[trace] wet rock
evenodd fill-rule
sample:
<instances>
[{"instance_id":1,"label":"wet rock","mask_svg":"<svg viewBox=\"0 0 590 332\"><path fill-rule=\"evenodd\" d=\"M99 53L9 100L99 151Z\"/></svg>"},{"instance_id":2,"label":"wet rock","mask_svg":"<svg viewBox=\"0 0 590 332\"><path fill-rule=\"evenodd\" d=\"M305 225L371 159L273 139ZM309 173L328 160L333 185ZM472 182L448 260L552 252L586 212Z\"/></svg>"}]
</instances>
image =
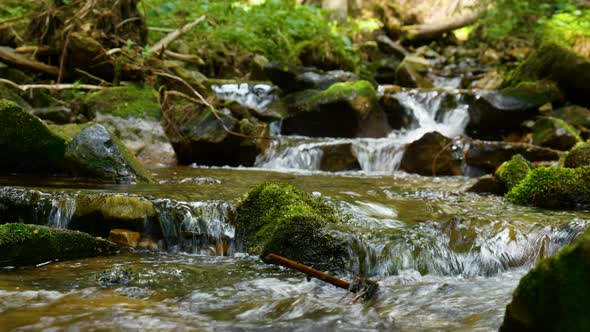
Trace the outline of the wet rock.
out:
<instances>
[{"instance_id":1,"label":"wet rock","mask_svg":"<svg viewBox=\"0 0 590 332\"><path fill-rule=\"evenodd\" d=\"M406 56L399 66L396 73L396 84L404 87L415 88L432 88L434 84L422 75L426 73L431 65L426 59L414 56Z\"/></svg>"},{"instance_id":2,"label":"wet rock","mask_svg":"<svg viewBox=\"0 0 590 332\"><path fill-rule=\"evenodd\" d=\"M563 120L567 123L577 128L590 128L590 110L584 107L576 105L572 105L570 106L566 106L555 110L550 113L549 116Z\"/></svg>"},{"instance_id":3,"label":"wet rock","mask_svg":"<svg viewBox=\"0 0 590 332\"><path fill-rule=\"evenodd\" d=\"M344 268L347 255L346 243L337 237L335 233L330 230L330 226L339 223L337 216L337 211L321 199L299 190L289 184L275 183L256 185L238 205L232 222L236 228L236 237L239 245L248 252L260 255L263 259L271 252L319 269L339 270Z\"/></svg>"},{"instance_id":4,"label":"wet rock","mask_svg":"<svg viewBox=\"0 0 590 332\"><path fill-rule=\"evenodd\" d=\"M529 161L533 162L538 161L555 161L559 159L561 155L560 151L525 143L518 143L491 141L474 140L466 141L465 148L465 162L469 165L484 168L487 172L492 172L504 162L510 160L514 155L519 154Z\"/></svg>"},{"instance_id":5,"label":"wet rock","mask_svg":"<svg viewBox=\"0 0 590 332\"><path fill-rule=\"evenodd\" d=\"M10 266L33 265L49 261L83 258L87 257L112 255L117 252L117 248L115 244L102 239L95 238L87 234L75 231L56 229L36 225L14 224L6 224L0 226L0 265L5 266Z\"/></svg>"},{"instance_id":6,"label":"wet rock","mask_svg":"<svg viewBox=\"0 0 590 332\"><path fill-rule=\"evenodd\" d=\"M590 233L586 232L571 244L564 247L554 256L541 261L521 279L518 286L513 294L512 300L507 306L503 322L499 330L503 332L554 331L585 331L590 330L590 317L587 313L587 306L581 305L580 300L590 296L590 286L587 281L590 277L590 267L588 259L590 255Z\"/></svg>"},{"instance_id":7,"label":"wet rock","mask_svg":"<svg viewBox=\"0 0 590 332\"><path fill-rule=\"evenodd\" d=\"M174 103L167 111L162 123L165 131L174 149L179 163L184 164L196 163L201 165L232 166L252 166L258 154L262 153L267 148L270 141L266 139L257 139L257 137L268 137L269 130L268 125L252 117L243 118L239 119L227 109L218 110L217 114L224 126L211 110L202 107L179 99L174 99ZM234 135L225 130L223 126L228 129L246 137Z\"/></svg>"},{"instance_id":8,"label":"wet rock","mask_svg":"<svg viewBox=\"0 0 590 332\"><path fill-rule=\"evenodd\" d=\"M551 148L564 151L569 149L581 140L575 128L574 128L564 121L560 119L549 117L542 117L536 121L532 128L533 139L533 143L537 145Z\"/></svg>"},{"instance_id":9,"label":"wet rock","mask_svg":"<svg viewBox=\"0 0 590 332\"><path fill-rule=\"evenodd\" d=\"M416 141L406 146L405 151L400 164L400 169L410 173L415 173L427 176L462 175L461 164L461 152L454 144L453 140L444 136L437 132L431 132L426 134Z\"/></svg>"},{"instance_id":10,"label":"wet rock","mask_svg":"<svg viewBox=\"0 0 590 332\"><path fill-rule=\"evenodd\" d=\"M108 88L95 92L89 94L85 97L83 102L93 114L97 113L110 114L119 117L126 118L130 117L145 118L149 117L156 118L160 118L160 110L159 95L153 88L145 86L132 85Z\"/></svg>"},{"instance_id":11,"label":"wet rock","mask_svg":"<svg viewBox=\"0 0 590 332\"><path fill-rule=\"evenodd\" d=\"M360 165L352 148L352 143L342 143L340 144L334 144L324 145L321 147L322 153L320 164L320 170L325 171L335 172L349 170L357 170L361 169Z\"/></svg>"},{"instance_id":12,"label":"wet rock","mask_svg":"<svg viewBox=\"0 0 590 332\"><path fill-rule=\"evenodd\" d=\"M76 176L87 177L101 181L116 183L127 183L138 182L149 183L154 181L149 174L138 161L116 137L112 137L103 126L98 124L83 129L80 133L67 147L65 154L65 158L69 170Z\"/></svg>"},{"instance_id":13,"label":"wet rock","mask_svg":"<svg viewBox=\"0 0 590 332\"><path fill-rule=\"evenodd\" d=\"M328 89L323 91L315 90L307 90L286 96L285 101L290 113L290 117L283 121L282 133L288 135L301 135L313 137L383 137L391 130L386 122L385 115L379 106L377 94L372 85L366 81L355 81L357 82L336 83Z\"/></svg>"},{"instance_id":14,"label":"wet rock","mask_svg":"<svg viewBox=\"0 0 590 332\"><path fill-rule=\"evenodd\" d=\"M590 94L590 60L556 43L547 43L542 46L523 63L511 74L509 84L514 85L520 82L535 80L550 80L556 82L569 100L586 107L590 107L590 102L588 98Z\"/></svg>"},{"instance_id":15,"label":"wet rock","mask_svg":"<svg viewBox=\"0 0 590 332\"><path fill-rule=\"evenodd\" d=\"M66 108L62 106L55 107L51 107L36 109L33 112L33 114L40 118L51 122L55 124L67 124L73 122L73 117L70 111Z\"/></svg>"},{"instance_id":16,"label":"wet rock","mask_svg":"<svg viewBox=\"0 0 590 332\"><path fill-rule=\"evenodd\" d=\"M481 177L477 179L476 183L471 186L471 187L467 189L467 192L471 192L479 194L483 194L502 195L507 191L502 184L494 175L489 174Z\"/></svg>"},{"instance_id":17,"label":"wet rock","mask_svg":"<svg viewBox=\"0 0 590 332\"><path fill-rule=\"evenodd\" d=\"M571 208L583 208L590 205L590 165L578 168L563 168L559 167L549 168L536 168L529 172L527 176L516 185L505 197L510 201L516 204L558 209Z\"/></svg>"},{"instance_id":18,"label":"wet rock","mask_svg":"<svg viewBox=\"0 0 590 332\"><path fill-rule=\"evenodd\" d=\"M5 173L30 173L51 174L63 172L63 162L67 139L61 135L53 131L40 119L30 114L14 103L7 100L0 100L0 172Z\"/></svg>"},{"instance_id":19,"label":"wet rock","mask_svg":"<svg viewBox=\"0 0 590 332\"><path fill-rule=\"evenodd\" d=\"M575 145L565 156L563 166L570 168L574 168L586 166L590 166L590 143L586 142L582 142Z\"/></svg>"},{"instance_id":20,"label":"wet rock","mask_svg":"<svg viewBox=\"0 0 590 332\"><path fill-rule=\"evenodd\" d=\"M490 92L482 94L469 108L470 119L466 129L466 133L473 138L492 140L500 140L511 133L520 131L521 123L539 114L538 108L545 104L555 102L561 100L561 94L558 88L552 82L525 82L513 88L508 88L498 91Z\"/></svg>"},{"instance_id":21,"label":"wet rock","mask_svg":"<svg viewBox=\"0 0 590 332\"><path fill-rule=\"evenodd\" d=\"M494 175L507 191L511 190L515 186L523 179L525 178L528 173L531 169L529 162L525 158L518 154L513 156L510 160L505 162L501 164L495 172Z\"/></svg>"},{"instance_id":22,"label":"wet rock","mask_svg":"<svg viewBox=\"0 0 590 332\"><path fill-rule=\"evenodd\" d=\"M353 81L359 78L353 73L340 70L330 71L325 72L314 68L307 68L275 62L271 62L264 67L264 72L268 79L280 88L286 94L309 89L313 89L324 90L336 83L341 82Z\"/></svg>"},{"instance_id":23,"label":"wet rock","mask_svg":"<svg viewBox=\"0 0 590 332\"><path fill-rule=\"evenodd\" d=\"M471 87L475 89L488 90L497 90L503 85L504 81L504 75L497 70L490 70L481 78L476 81L472 82Z\"/></svg>"},{"instance_id":24,"label":"wet rock","mask_svg":"<svg viewBox=\"0 0 590 332\"><path fill-rule=\"evenodd\" d=\"M108 240L118 245L128 247L134 248L138 247L141 237L141 233L123 229L112 229L109 234Z\"/></svg>"},{"instance_id":25,"label":"wet rock","mask_svg":"<svg viewBox=\"0 0 590 332\"><path fill-rule=\"evenodd\" d=\"M118 266L116 267L96 274L90 277L95 281L99 287L103 288L115 286L121 286L129 284L133 279L134 274L131 268Z\"/></svg>"},{"instance_id":26,"label":"wet rock","mask_svg":"<svg viewBox=\"0 0 590 332\"><path fill-rule=\"evenodd\" d=\"M414 114L413 110L403 106L399 99L398 95L394 93L385 93L380 96L379 101L380 104L385 113L390 127L395 130L406 128L410 128L414 124L418 122Z\"/></svg>"}]
</instances>

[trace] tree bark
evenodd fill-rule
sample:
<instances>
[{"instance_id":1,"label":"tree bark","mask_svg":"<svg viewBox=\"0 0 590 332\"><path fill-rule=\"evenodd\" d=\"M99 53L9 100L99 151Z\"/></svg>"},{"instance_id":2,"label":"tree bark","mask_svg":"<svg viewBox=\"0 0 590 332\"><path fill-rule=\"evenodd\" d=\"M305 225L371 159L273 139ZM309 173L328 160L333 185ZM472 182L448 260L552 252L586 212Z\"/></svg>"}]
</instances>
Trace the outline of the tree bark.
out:
<instances>
[{"instance_id":1,"label":"tree bark","mask_svg":"<svg viewBox=\"0 0 590 332\"><path fill-rule=\"evenodd\" d=\"M461 16L453 17L436 22L427 24L413 25L401 27L404 38L411 41L415 40L430 39L436 38L444 34L460 28L474 23L478 20L480 16L478 12L471 12Z\"/></svg>"}]
</instances>

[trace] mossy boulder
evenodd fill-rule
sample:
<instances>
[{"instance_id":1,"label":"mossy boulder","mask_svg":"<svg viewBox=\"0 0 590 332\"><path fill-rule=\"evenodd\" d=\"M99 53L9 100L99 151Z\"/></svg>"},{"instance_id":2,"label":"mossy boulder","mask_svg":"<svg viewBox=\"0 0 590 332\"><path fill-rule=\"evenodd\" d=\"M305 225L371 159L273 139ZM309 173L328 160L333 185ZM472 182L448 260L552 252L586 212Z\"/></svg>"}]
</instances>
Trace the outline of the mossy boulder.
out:
<instances>
[{"instance_id":1,"label":"mossy boulder","mask_svg":"<svg viewBox=\"0 0 590 332\"><path fill-rule=\"evenodd\" d=\"M525 205L531 205L546 208L583 208L590 205L590 165L578 168L563 168L559 167L537 168L530 171L524 179L523 179L507 193L505 197L510 201L516 204Z\"/></svg>"},{"instance_id":2,"label":"mossy boulder","mask_svg":"<svg viewBox=\"0 0 590 332\"><path fill-rule=\"evenodd\" d=\"M532 128L533 140L533 144L564 151L569 149L577 143L581 141L581 139L576 129L564 121L563 120L551 117L542 117L536 121Z\"/></svg>"},{"instance_id":3,"label":"mossy boulder","mask_svg":"<svg viewBox=\"0 0 590 332\"><path fill-rule=\"evenodd\" d=\"M263 258L272 253L321 269L344 269L347 254L346 242L337 236L335 232L330 230L330 226L337 225L340 221L337 215L337 211L320 198L299 190L291 185L282 183L268 183L259 185L252 189L237 207L232 222L236 228L236 235L238 243L248 252L258 254Z\"/></svg>"},{"instance_id":4,"label":"mossy boulder","mask_svg":"<svg viewBox=\"0 0 590 332\"><path fill-rule=\"evenodd\" d=\"M61 173L63 169L63 162L67 141L65 137L53 131L40 119L30 114L14 103L4 99L0 99L0 173L15 172L40 173L46 174Z\"/></svg>"},{"instance_id":5,"label":"mossy boulder","mask_svg":"<svg viewBox=\"0 0 590 332\"><path fill-rule=\"evenodd\" d=\"M462 175L461 164L461 160L462 156L460 150L453 145L453 140L437 132L430 132L425 134L418 140L406 146L400 165L400 169L410 173L415 173L428 176Z\"/></svg>"},{"instance_id":6,"label":"mossy boulder","mask_svg":"<svg viewBox=\"0 0 590 332\"><path fill-rule=\"evenodd\" d=\"M65 154L68 169L73 175L110 183L132 183L136 182L145 183L153 182L151 175L145 170L141 164L115 136L110 135L108 131L101 125L96 124L82 130L72 141L67 147Z\"/></svg>"},{"instance_id":7,"label":"mossy boulder","mask_svg":"<svg viewBox=\"0 0 590 332\"><path fill-rule=\"evenodd\" d=\"M146 86L133 85L108 88L88 94L84 100L84 104L89 108L92 113L101 113L126 118L132 117L145 118L160 118L160 110L159 95L153 88Z\"/></svg>"},{"instance_id":8,"label":"mossy boulder","mask_svg":"<svg viewBox=\"0 0 590 332\"><path fill-rule=\"evenodd\" d=\"M547 81L535 81L533 82L523 82L513 87L509 87L498 91L488 92L481 95L475 102L471 104L468 110L470 117L468 124L466 128L466 133L473 138L492 140L501 140L510 133L521 131L521 123L540 114L539 107L547 103L553 103L561 101L563 97L559 89L553 82Z\"/></svg>"},{"instance_id":9,"label":"mossy boulder","mask_svg":"<svg viewBox=\"0 0 590 332\"><path fill-rule=\"evenodd\" d=\"M590 331L590 319L587 306L583 304L583 299L590 297L590 266L588 258L590 254L590 232L587 231L571 244L564 247L554 256L541 261L521 279L513 295L512 301L508 304L502 325L499 331L503 332L554 331Z\"/></svg>"},{"instance_id":10,"label":"mossy boulder","mask_svg":"<svg viewBox=\"0 0 590 332\"><path fill-rule=\"evenodd\" d=\"M531 169L529 162L521 155L519 154L514 156L510 160L503 163L499 166L495 173L495 177L501 182L508 192L510 190L522 180L528 173Z\"/></svg>"},{"instance_id":11,"label":"mossy boulder","mask_svg":"<svg viewBox=\"0 0 590 332\"><path fill-rule=\"evenodd\" d=\"M282 133L288 135L302 135L314 137L383 137L390 131L385 115L380 107L376 91L371 83L367 81L355 81L353 82L335 83L326 90L305 90L287 96L284 100L289 111L289 117L283 121Z\"/></svg>"},{"instance_id":12,"label":"mossy boulder","mask_svg":"<svg viewBox=\"0 0 590 332\"><path fill-rule=\"evenodd\" d=\"M543 45L524 62L511 73L508 83L512 87L521 82L536 80L550 80L556 82L568 99L583 106L590 107L590 102L588 98L590 94L590 59L582 56L556 43L551 42Z\"/></svg>"},{"instance_id":13,"label":"mossy boulder","mask_svg":"<svg viewBox=\"0 0 590 332\"><path fill-rule=\"evenodd\" d=\"M586 166L590 166L590 142L580 142L573 147L566 155L564 159L563 166L570 168L574 168Z\"/></svg>"},{"instance_id":14,"label":"mossy boulder","mask_svg":"<svg viewBox=\"0 0 590 332\"><path fill-rule=\"evenodd\" d=\"M6 224L0 226L0 266L10 266L33 265L47 261L73 259L87 257L113 255L117 252L117 246L113 243L102 239L96 238L84 233L68 230L54 229L42 226L10 223Z\"/></svg>"}]
</instances>

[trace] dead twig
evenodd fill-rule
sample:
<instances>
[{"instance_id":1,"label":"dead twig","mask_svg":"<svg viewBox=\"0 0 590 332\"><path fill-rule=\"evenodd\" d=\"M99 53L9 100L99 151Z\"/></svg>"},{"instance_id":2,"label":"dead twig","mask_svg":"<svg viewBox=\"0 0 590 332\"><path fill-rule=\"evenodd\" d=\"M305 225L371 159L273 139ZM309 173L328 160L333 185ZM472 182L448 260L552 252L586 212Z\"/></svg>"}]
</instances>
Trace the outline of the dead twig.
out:
<instances>
[{"instance_id":1,"label":"dead twig","mask_svg":"<svg viewBox=\"0 0 590 332\"><path fill-rule=\"evenodd\" d=\"M155 54L159 57L163 56L163 51L168 48L169 44L183 35L187 33L191 29L205 20L205 16L202 16L194 21L187 24L181 28L171 32L158 42L151 47L149 51L150 53Z\"/></svg>"},{"instance_id":2,"label":"dead twig","mask_svg":"<svg viewBox=\"0 0 590 332\"><path fill-rule=\"evenodd\" d=\"M105 89L106 88L102 86L83 84L33 84L19 85L9 80L0 78L0 83L4 83L15 88L24 92L34 89L59 90L63 90L76 89L82 90L93 91Z\"/></svg>"}]
</instances>

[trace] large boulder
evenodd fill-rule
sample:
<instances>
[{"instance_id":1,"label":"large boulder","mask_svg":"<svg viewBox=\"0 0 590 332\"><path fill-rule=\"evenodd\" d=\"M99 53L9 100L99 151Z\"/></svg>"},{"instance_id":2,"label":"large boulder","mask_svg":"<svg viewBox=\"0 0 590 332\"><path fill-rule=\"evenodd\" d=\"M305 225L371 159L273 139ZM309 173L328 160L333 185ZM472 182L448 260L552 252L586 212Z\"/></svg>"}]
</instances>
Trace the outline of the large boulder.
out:
<instances>
[{"instance_id":1,"label":"large boulder","mask_svg":"<svg viewBox=\"0 0 590 332\"><path fill-rule=\"evenodd\" d=\"M557 102L562 99L561 93L554 83L546 81L539 81L535 82L524 82L515 87L511 87L496 91L483 93L475 102L470 105L469 110L470 119L466 128L466 133L473 138L492 140L501 140L511 133L520 131L522 122L539 115L539 107L547 103Z\"/></svg>"},{"instance_id":2,"label":"large boulder","mask_svg":"<svg viewBox=\"0 0 590 332\"><path fill-rule=\"evenodd\" d=\"M334 84L324 91L316 90L306 90L289 95L284 100L289 110L290 116L283 121L282 133L288 135L302 135L314 137L384 137L390 130L384 114L380 107L375 89L368 81L356 81L354 82L338 83Z\"/></svg>"},{"instance_id":3,"label":"large boulder","mask_svg":"<svg viewBox=\"0 0 590 332\"><path fill-rule=\"evenodd\" d=\"M582 56L556 43L547 43L542 46L523 63L512 73L508 84L515 85L520 82L535 80L550 80L556 82L569 100L586 107L590 106L590 101L587 96L590 95L590 59Z\"/></svg>"},{"instance_id":4,"label":"large boulder","mask_svg":"<svg viewBox=\"0 0 590 332\"><path fill-rule=\"evenodd\" d=\"M18 173L22 172L47 174L62 173L63 169L63 160L67 142L67 138L51 130L43 121L27 112L11 101L0 99L0 173Z\"/></svg>"},{"instance_id":5,"label":"large boulder","mask_svg":"<svg viewBox=\"0 0 590 332\"><path fill-rule=\"evenodd\" d=\"M564 247L554 256L541 261L521 279L519 284L513 294L512 300L507 306L505 316L499 331L504 332L563 331L590 331L590 315L588 315L588 309L583 303L583 299L590 297L590 266L588 258L590 254L590 232L586 231L571 244Z\"/></svg>"},{"instance_id":6,"label":"large boulder","mask_svg":"<svg viewBox=\"0 0 590 332\"><path fill-rule=\"evenodd\" d=\"M461 150L452 139L448 138L437 132L431 132L425 134L418 140L406 146L402 160L401 159L400 169L410 173L415 173L427 176L462 175L461 164Z\"/></svg>"},{"instance_id":7,"label":"large boulder","mask_svg":"<svg viewBox=\"0 0 590 332\"><path fill-rule=\"evenodd\" d=\"M187 164L196 163L201 165L228 166L252 166L259 154L265 151L269 144L269 125L251 116L246 112L241 114L237 112L232 113L229 109L225 108L215 111L178 99L173 99L174 103L167 109L162 123L167 136L176 153L177 159L180 164Z\"/></svg>"},{"instance_id":8,"label":"large boulder","mask_svg":"<svg viewBox=\"0 0 590 332\"><path fill-rule=\"evenodd\" d=\"M503 185L506 190L504 191L509 191L523 179L528 173L531 169L529 162L525 158L518 154L512 157L511 160L505 162L501 164L495 172L495 176Z\"/></svg>"},{"instance_id":9,"label":"large boulder","mask_svg":"<svg viewBox=\"0 0 590 332\"><path fill-rule=\"evenodd\" d=\"M154 182L152 178L139 162L116 137L110 135L108 131L101 125L97 124L83 129L72 141L67 147L65 154L65 159L67 163L67 167L73 175L111 183L133 183L135 182L146 183Z\"/></svg>"},{"instance_id":10,"label":"large boulder","mask_svg":"<svg viewBox=\"0 0 590 332\"><path fill-rule=\"evenodd\" d=\"M536 207L563 209L564 208L584 208L590 206L590 166L585 166L580 168L542 167L534 169L523 179L507 193L505 197L510 201L516 204L538 206Z\"/></svg>"},{"instance_id":11,"label":"large boulder","mask_svg":"<svg viewBox=\"0 0 590 332\"><path fill-rule=\"evenodd\" d=\"M532 130L533 144L564 151L568 150L581 140L580 136L578 134L577 130L563 120L551 117L540 117L534 124L531 130Z\"/></svg>"},{"instance_id":12,"label":"large boulder","mask_svg":"<svg viewBox=\"0 0 590 332\"><path fill-rule=\"evenodd\" d=\"M21 224L5 224L0 226L0 266L10 266L33 265L49 261L111 255L117 253L117 247L114 243L85 234L80 232L68 230L54 229L42 226Z\"/></svg>"},{"instance_id":13,"label":"large boulder","mask_svg":"<svg viewBox=\"0 0 590 332\"><path fill-rule=\"evenodd\" d=\"M356 80L359 78L353 73L340 70L328 71L325 72L314 68L308 68L276 62L272 62L264 66L264 72L266 76L271 82L279 87L283 92L287 94L308 89L313 89L324 90L336 83Z\"/></svg>"},{"instance_id":14,"label":"large boulder","mask_svg":"<svg viewBox=\"0 0 590 332\"><path fill-rule=\"evenodd\" d=\"M330 231L330 226L339 223L336 210L330 206L322 199L299 190L289 184L275 183L260 184L252 189L236 208L232 223L235 225L238 245L248 252L258 254L264 259L268 254L273 253L321 269L344 269L347 253L347 247L345 241L339 238L334 231Z\"/></svg>"},{"instance_id":15,"label":"large boulder","mask_svg":"<svg viewBox=\"0 0 590 332\"><path fill-rule=\"evenodd\" d=\"M560 151L525 143L516 143L493 141L471 140L465 144L465 162L471 166L479 167L489 172L494 172L502 163L511 159L514 155L519 154L528 160L533 162L542 161L558 161L561 155Z\"/></svg>"},{"instance_id":16,"label":"large boulder","mask_svg":"<svg viewBox=\"0 0 590 332\"><path fill-rule=\"evenodd\" d=\"M570 168L574 168L586 166L590 166L590 142L580 142L573 147L566 155L564 159L563 166Z\"/></svg>"}]
</instances>

